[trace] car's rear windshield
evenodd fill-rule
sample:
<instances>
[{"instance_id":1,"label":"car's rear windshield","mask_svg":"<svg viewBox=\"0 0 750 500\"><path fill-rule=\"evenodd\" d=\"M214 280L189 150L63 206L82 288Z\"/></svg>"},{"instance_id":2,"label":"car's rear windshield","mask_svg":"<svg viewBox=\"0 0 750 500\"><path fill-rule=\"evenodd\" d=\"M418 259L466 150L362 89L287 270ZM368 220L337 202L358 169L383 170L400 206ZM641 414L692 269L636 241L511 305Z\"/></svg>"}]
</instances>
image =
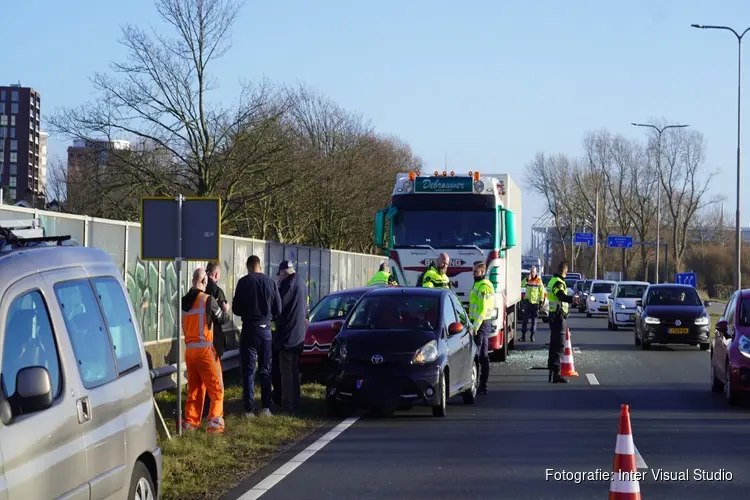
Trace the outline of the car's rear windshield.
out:
<instances>
[{"instance_id":1,"label":"car's rear windshield","mask_svg":"<svg viewBox=\"0 0 750 500\"><path fill-rule=\"evenodd\" d=\"M310 314L309 322L313 323L335 319L339 318L343 319L349 312L363 293L341 293L329 295L322 299L313 309Z\"/></svg>"},{"instance_id":2,"label":"car's rear windshield","mask_svg":"<svg viewBox=\"0 0 750 500\"><path fill-rule=\"evenodd\" d=\"M364 329L381 330L402 329L433 330L438 326L439 310L439 296L411 295L400 294L384 295L379 294L365 297L361 300L352 312L347 324L349 329Z\"/></svg>"},{"instance_id":3,"label":"car's rear windshield","mask_svg":"<svg viewBox=\"0 0 750 500\"><path fill-rule=\"evenodd\" d=\"M613 289L614 285L610 283L596 283L592 285L591 293L596 294L607 293L611 293L612 289Z\"/></svg>"},{"instance_id":4,"label":"car's rear windshield","mask_svg":"<svg viewBox=\"0 0 750 500\"><path fill-rule=\"evenodd\" d=\"M702 301L694 288L680 287L658 287L650 289L645 305L690 306L698 306L702 305Z\"/></svg>"},{"instance_id":5,"label":"car's rear windshield","mask_svg":"<svg viewBox=\"0 0 750 500\"><path fill-rule=\"evenodd\" d=\"M739 317L739 324L743 326L750 326L750 298L743 298L740 304Z\"/></svg>"},{"instance_id":6,"label":"car's rear windshield","mask_svg":"<svg viewBox=\"0 0 750 500\"><path fill-rule=\"evenodd\" d=\"M635 299L642 298L644 291L645 293L646 285L627 284L629 285L619 285L617 289L617 298L631 298Z\"/></svg>"}]
</instances>

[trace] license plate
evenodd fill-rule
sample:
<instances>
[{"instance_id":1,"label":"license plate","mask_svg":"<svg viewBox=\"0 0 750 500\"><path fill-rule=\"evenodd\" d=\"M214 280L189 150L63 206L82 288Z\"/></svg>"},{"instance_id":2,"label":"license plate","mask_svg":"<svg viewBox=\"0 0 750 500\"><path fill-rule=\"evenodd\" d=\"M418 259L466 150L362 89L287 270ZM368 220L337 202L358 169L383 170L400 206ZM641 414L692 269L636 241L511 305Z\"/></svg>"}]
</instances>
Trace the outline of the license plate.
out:
<instances>
[{"instance_id":1,"label":"license plate","mask_svg":"<svg viewBox=\"0 0 750 500\"><path fill-rule=\"evenodd\" d=\"M599 310L602 311L606 311L608 310L608 306L600 306Z\"/></svg>"},{"instance_id":2,"label":"license plate","mask_svg":"<svg viewBox=\"0 0 750 500\"><path fill-rule=\"evenodd\" d=\"M635 319L635 315L631 315L629 316L630 320L630 321L634 321Z\"/></svg>"},{"instance_id":3,"label":"license plate","mask_svg":"<svg viewBox=\"0 0 750 500\"><path fill-rule=\"evenodd\" d=\"M670 334L687 334L689 331L689 329L687 328L673 328L669 329L669 331Z\"/></svg>"},{"instance_id":4,"label":"license plate","mask_svg":"<svg viewBox=\"0 0 750 500\"><path fill-rule=\"evenodd\" d=\"M364 382L364 380L362 379L358 379L356 382L356 389L360 389L362 386Z\"/></svg>"}]
</instances>

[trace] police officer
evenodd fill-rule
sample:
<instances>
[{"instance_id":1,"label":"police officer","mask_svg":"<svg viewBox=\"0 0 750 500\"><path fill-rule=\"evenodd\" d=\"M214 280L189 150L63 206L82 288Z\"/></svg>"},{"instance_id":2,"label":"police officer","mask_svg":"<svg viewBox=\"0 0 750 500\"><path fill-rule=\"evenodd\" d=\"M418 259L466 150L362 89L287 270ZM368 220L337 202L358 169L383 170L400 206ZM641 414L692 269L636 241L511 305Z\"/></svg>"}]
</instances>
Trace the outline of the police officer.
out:
<instances>
[{"instance_id":1,"label":"police officer","mask_svg":"<svg viewBox=\"0 0 750 500\"><path fill-rule=\"evenodd\" d=\"M490 361L488 347L489 336L492 330L491 318L495 307L494 302L495 286L485 277L486 271L486 264L482 261L476 261L473 266L474 285L470 292L469 317L475 332L475 341L479 349L480 372L478 394L487 394L487 385L490 367Z\"/></svg>"},{"instance_id":2,"label":"police officer","mask_svg":"<svg viewBox=\"0 0 750 500\"><path fill-rule=\"evenodd\" d=\"M526 342L527 323L531 320L530 341L534 343L537 326L537 322L540 306L543 301L546 294L542 280L537 274L537 270L535 266L531 266L530 273L524 280L523 286L525 287L525 303L522 326L521 342Z\"/></svg>"},{"instance_id":3,"label":"police officer","mask_svg":"<svg viewBox=\"0 0 750 500\"><path fill-rule=\"evenodd\" d=\"M385 262L380 264L379 271L374 274L372 278L368 281L367 286L383 286L390 285L395 286L399 285L397 281L388 270L388 266Z\"/></svg>"},{"instance_id":4,"label":"police officer","mask_svg":"<svg viewBox=\"0 0 750 500\"><path fill-rule=\"evenodd\" d=\"M549 377L549 382L558 383L566 383L569 381L561 376L561 362L564 350L564 337L566 329L566 319L568 315L569 305L573 300L567 293L567 286L565 280L568 268L567 262L563 260L558 267L558 272L550 280L547 287L550 311L550 337L548 361Z\"/></svg>"},{"instance_id":5,"label":"police officer","mask_svg":"<svg viewBox=\"0 0 750 500\"><path fill-rule=\"evenodd\" d=\"M450 288L450 281L447 276L447 271L450 260L450 257L445 253L441 253L435 263L430 265L426 271L421 275L416 286L422 287L435 288Z\"/></svg>"}]
</instances>

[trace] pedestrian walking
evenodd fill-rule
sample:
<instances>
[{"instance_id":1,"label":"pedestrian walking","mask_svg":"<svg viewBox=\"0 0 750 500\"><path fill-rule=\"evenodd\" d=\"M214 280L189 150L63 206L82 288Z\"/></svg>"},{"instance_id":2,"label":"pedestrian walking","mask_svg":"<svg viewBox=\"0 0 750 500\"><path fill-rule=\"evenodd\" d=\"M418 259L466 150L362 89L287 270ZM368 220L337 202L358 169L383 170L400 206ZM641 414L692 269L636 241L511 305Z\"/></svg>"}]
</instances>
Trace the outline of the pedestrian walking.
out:
<instances>
[{"instance_id":1,"label":"pedestrian walking","mask_svg":"<svg viewBox=\"0 0 750 500\"><path fill-rule=\"evenodd\" d=\"M573 299L567 293L567 285L565 281L565 277L567 273L568 266L566 261L562 261L558 268L558 272L549 280L547 289L549 298L550 314L550 340L548 358L549 382L558 383L566 383L569 381L561 376L561 362L564 351L564 337L566 329L566 320L568 316L569 306Z\"/></svg>"},{"instance_id":2,"label":"pedestrian walking","mask_svg":"<svg viewBox=\"0 0 750 500\"><path fill-rule=\"evenodd\" d=\"M183 328L185 343L185 362L187 373L187 398L185 403L183 429L195 431L200 425L206 393L210 396L207 432L214 433L223 433L225 425L223 414L223 400L224 392L222 371L220 361L213 345L214 335L214 324L224 324L231 320L226 302L221 307L214 297L206 293L208 278L204 269L198 268L193 272L192 289L180 300L183 313Z\"/></svg>"},{"instance_id":3,"label":"pedestrian walking","mask_svg":"<svg viewBox=\"0 0 750 500\"><path fill-rule=\"evenodd\" d=\"M252 254L247 260L246 266L249 273L238 281L231 307L234 314L242 318L242 329L240 339L240 351L244 408L246 417L252 417L256 408L255 392L254 394L256 370L257 370L261 391L261 405L263 414L270 415L271 400L272 342L271 322L281 313L281 300L276 282L262 273L260 258Z\"/></svg>"},{"instance_id":4,"label":"pedestrian walking","mask_svg":"<svg viewBox=\"0 0 750 500\"><path fill-rule=\"evenodd\" d=\"M300 385L299 362L303 349L307 325L306 322L308 314L307 301L308 295L306 285L296 272L291 262L283 261L280 265L277 275L279 279L279 290L282 304L281 313L275 322L276 328L273 340L275 356L278 360L278 366L273 366L274 378L274 399L281 402L282 409L287 412L295 412L298 408L300 397Z\"/></svg>"}]
</instances>

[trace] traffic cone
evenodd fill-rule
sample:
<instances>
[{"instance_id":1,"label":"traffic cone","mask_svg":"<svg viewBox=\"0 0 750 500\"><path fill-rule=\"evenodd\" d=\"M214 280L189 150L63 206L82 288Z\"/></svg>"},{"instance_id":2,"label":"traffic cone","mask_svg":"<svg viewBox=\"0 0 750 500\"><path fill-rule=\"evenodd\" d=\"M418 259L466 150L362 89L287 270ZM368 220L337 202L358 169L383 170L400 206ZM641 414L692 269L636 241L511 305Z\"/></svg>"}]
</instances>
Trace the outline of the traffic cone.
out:
<instances>
[{"instance_id":1,"label":"traffic cone","mask_svg":"<svg viewBox=\"0 0 750 500\"><path fill-rule=\"evenodd\" d=\"M566 329L566 336L564 346L564 351L561 366L561 376L565 377L578 376L578 374L575 369L571 341L570 333L569 329Z\"/></svg>"},{"instance_id":2,"label":"traffic cone","mask_svg":"<svg viewBox=\"0 0 750 500\"><path fill-rule=\"evenodd\" d=\"M640 500L641 497L636 465L635 448L632 435L628 405L622 404L619 422L619 428L617 436L612 479L610 483L609 500Z\"/></svg>"}]
</instances>

